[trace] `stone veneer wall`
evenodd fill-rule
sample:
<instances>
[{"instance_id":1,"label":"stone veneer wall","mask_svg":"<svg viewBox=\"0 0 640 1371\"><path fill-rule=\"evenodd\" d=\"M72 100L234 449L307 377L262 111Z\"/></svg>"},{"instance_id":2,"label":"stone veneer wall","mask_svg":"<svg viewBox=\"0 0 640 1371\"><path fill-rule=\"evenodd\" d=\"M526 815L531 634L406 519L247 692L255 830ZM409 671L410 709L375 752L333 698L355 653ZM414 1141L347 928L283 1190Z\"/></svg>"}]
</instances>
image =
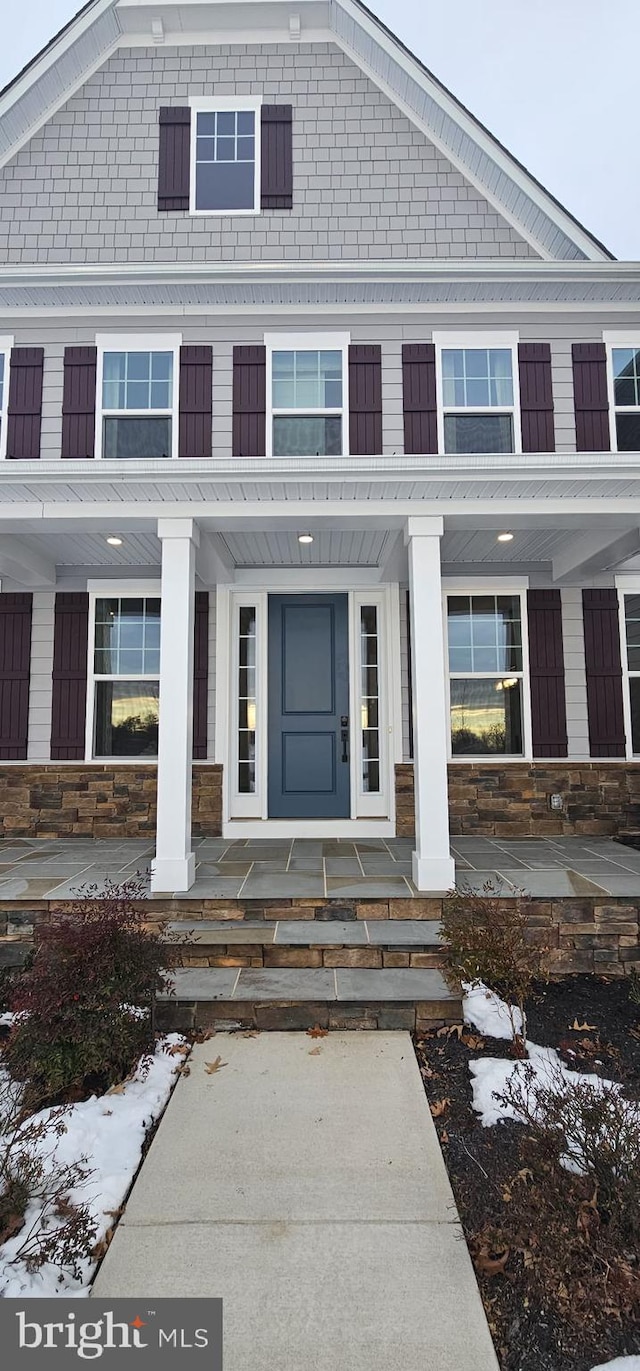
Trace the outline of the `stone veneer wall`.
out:
<instances>
[{"instance_id":1,"label":"stone veneer wall","mask_svg":"<svg viewBox=\"0 0 640 1371\"><path fill-rule=\"evenodd\" d=\"M152 838L155 832L156 814L156 769L155 765L89 764L41 764L0 766L0 836L7 838L29 837ZM193 768L193 808L192 831L195 836L218 836L221 831L222 809L222 766L196 764Z\"/></svg>"},{"instance_id":2,"label":"stone veneer wall","mask_svg":"<svg viewBox=\"0 0 640 1371\"><path fill-rule=\"evenodd\" d=\"M608 836L626 828L640 825L640 763L614 762L455 763L449 766L449 805L451 834L505 837L528 836L548 837L574 835ZM415 824L413 770L411 762L396 765L396 829L399 836L413 836ZM551 793L562 793L566 805L562 812L554 812L548 807Z\"/></svg>"}]
</instances>

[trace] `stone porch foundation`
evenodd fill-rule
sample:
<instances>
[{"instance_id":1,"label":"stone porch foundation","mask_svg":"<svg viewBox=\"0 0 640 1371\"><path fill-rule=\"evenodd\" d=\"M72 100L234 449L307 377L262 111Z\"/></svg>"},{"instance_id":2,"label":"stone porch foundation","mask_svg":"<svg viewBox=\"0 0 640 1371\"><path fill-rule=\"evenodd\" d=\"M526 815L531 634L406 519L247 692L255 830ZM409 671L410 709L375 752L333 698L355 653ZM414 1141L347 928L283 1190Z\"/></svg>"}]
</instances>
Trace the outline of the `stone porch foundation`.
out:
<instances>
[{"instance_id":1,"label":"stone porch foundation","mask_svg":"<svg viewBox=\"0 0 640 1371\"><path fill-rule=\"evenodd\" d=\"M582 835L609 836L623 829L640 827L640 762L614 762L450 763L448 774L450 835L475 835L493 837L535 836L542 837ZM396 765L396 831L398 836L413 837L415 824L413 774L413 763ZM549 796L557 793L563 796L564 809L558 813L550 809Z\"/></svg>"},{"instance_id":2,"label":"stone porch foundation","mask_svg":"<svg viewBox=\"0 0 640 1371\"><path fill-rule=\"evenodd\" d=\"M147 838L154 841L156 829L157 767L152 764L70 764L0 765L0 836L7 838L30 837ZM220 836L222 820L222 768L219 764L193 765L192 809L192 832L197 837Z\"/></svg>"}]
</instances>

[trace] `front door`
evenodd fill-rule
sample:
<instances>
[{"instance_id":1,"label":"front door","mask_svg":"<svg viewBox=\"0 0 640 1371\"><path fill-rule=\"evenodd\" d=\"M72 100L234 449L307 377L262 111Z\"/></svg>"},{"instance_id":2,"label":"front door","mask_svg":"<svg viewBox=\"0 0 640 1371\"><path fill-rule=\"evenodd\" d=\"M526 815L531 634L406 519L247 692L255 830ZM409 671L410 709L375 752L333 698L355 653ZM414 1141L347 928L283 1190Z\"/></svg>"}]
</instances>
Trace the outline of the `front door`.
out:
<instances>
[{"instance_id":1,"label":"front door","mask_svg":"<svg viewBox=\"0 0 640 1371\"><path fill-rule=\"evenodd\" d=\"M347 594L270 596L268 644L269 680L268 771L268 810L270 818L313 819L350 818L348 599Z\"/></svg>"}]
</instances>

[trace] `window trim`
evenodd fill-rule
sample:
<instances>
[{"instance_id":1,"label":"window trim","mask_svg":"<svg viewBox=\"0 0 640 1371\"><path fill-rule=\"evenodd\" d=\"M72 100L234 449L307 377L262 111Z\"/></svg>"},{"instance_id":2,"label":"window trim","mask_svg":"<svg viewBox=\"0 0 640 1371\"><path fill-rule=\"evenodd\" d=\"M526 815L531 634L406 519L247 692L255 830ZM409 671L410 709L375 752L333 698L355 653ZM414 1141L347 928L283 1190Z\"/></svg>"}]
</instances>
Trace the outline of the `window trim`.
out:
<instances>
[{"instance_id":1,"label":"window trim","mask_svg":"<svg viewBox=\"0 0 640 1371\"><path fill-rule=\"evenodd\" d=\"M602 336L606 351L607 387L609 410L610 452L618 452L616 414L619 407L621 413L637 413L640 418L640 405L632 407L616 406L613 365L613 350L619 348L632 348L640 353L640 331L636 330L620 332L611 330L604 330Z\"/></svg>"},{"instance_id":2,"label":"window trim","mask_svg":"<svg viewBox=\"0 0 640 1371\"><path fill-rule=\"evenodd\" d=\"M529 631L527 605L528 578L511 578L502 582L495 578L475 578L442 578L443 626L446 680L447 732L448 760L453 764L505 764L529 762L533 760L531 701L531 686L529 652ZM450 682L453 676L449 669L448 617L448 597L453 596L482 594L503 595L517 595L520 600L522 643L522 672L516 673L522 680L522 705L523 751L519 754L453 754L451 728L451 695ZM471 673L481 679L494 679L500 672ZM454 678L462 678L462 673L454 673Z\"/></svg>"},{"instance_id":3,"label":"window trim","mask_svg":"<svg viewBox=\"0 0 640 1371\"><path fill-rule=\"evenodd\" d=\"M256 216L261 213L261 110L263 101L260 97L240 95L236 96L218 97L212 95L208 97L191 97L188 102L191 112L190 135L189 215L193 217L215 217ZM200 210L195 207L196 199L197 114L202 113L216 113L219 112L254 112L255 118L254 209L225 209L221 210L205 209Z\"/></svg>"},{"instance_id":4,"label":"window trim","mask_svg":"<svg viewBox=\"0 0 640 1371\"><path fill-rule=\"evenodd\" d=\"M268 332L263 335L266 352L266 458L273 458L273 417L278 414L296 414L304 411L274 409L272 404L273 388L273 368L272 359L274 351L314 352L325 351L340 351L342 355L342 409L305 409L304 414L331 415L341 414L342 422L342 448L341 457L349 457L349 349L351 341L351 332L332 332L286 333Z\"/></svg>"},{"instance_id":5,"label":"window trim","mask_svg":"<svg viewBox=\"0 0 640 1371\"><path fill-rule=\"evenodd\" d=\"M620 635L620 649L622 673L623 695L623 714L625 733L625 745L626 759L630 761L640 761L640 753L633 753L633 738L631 706L630 679L640 676L640 672L630 671L628 664L626 630L625 595L640 594L640 577L636 576L615 577L615 585L618 595L618 600Z\"/></svg>"},{"instance_id":6,"label":"window trim","mask_svg":"<svg viewBox=\"0 0 640 1371\"><path fill-rule=\"evenodd\" d=\"M112 756L96 756L93 748L96 681L113 678L94 673L94 666L96 602L98 598L161 598L161 580L152 581L88 581L87 586L89 598L87 649L87 678L85 736L85 760L89 762L109 764L157 765L157 757L142 756L138 757L129 756L120 758ZM160 669L157 673L116 678L126 680L161 680Z\"/></svg>"},{"instance_id":7,"label":"window trim","mask_svg":"<svg viewBox=\"0 0 640 1371\"><path fill-rule=\"evenodd\" d=\"M0 461L6 460L7 450L10 373L11 352L14 345L14 337L10 335L2 335L0 339L0 353L4 358L4 371L2 401L0 408Z\"/></svg>"},{"instance_id":8,"label":"window trim","mask_svg":"<svg viewBox=\"0 0 640 1371\"><path fill-rule=\"evenodd\" d=\"M132 417L149 417L155 415L170 415L172 422L172 448L170 459L144 459L162 461L179 459L179 399L180 377L180 349L182 345L182 334L102 334L96 334L97 362L96 379L95 460L125 461L122 459L107 459L103 457L103 417L115 414ZM173 358L172 410L118 411L102 410L104 355L111 352L137 352L147 352L172 351Z\"/></svg>"},{"instance_id":9,"label":"window trim","mask_svg":"<svg viewBox=\"0 0 640 1371\"><path fill-rule=\"evenodd\" d=\"M438 451L445 455L445 443L444 424L445 414L486 414L491 415L511 413L513 422L513 454L522 454L522 433L520 399L518 347L520 333L512 331L466 332L438 330L433 332L432 339L435 346ZM509 406L472 407L444 406L444 395L442 365L442 351L451 349L482 350L489 348L510 350L512 355L513 404ZM453 456L475 454L446 454Z\"/></svg>"}]
</instances>

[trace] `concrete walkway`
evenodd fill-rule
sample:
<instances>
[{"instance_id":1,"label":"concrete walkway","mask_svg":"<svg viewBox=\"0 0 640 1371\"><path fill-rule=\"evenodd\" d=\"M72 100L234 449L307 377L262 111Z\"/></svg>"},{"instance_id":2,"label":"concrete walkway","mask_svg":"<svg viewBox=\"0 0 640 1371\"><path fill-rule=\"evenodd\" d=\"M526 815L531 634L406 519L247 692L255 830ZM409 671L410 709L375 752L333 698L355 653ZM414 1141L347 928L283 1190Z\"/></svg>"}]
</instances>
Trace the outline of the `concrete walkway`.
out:
<instances>
[{"instance_id":1,"label":"concrete walkway","mask_svg":"<svg viewBox=\"0 0 640 1371\"><path fill-rule=\"evenodd\" d=\"M333 1033L316 1040L303 1033L273 1033L250 1037L219 1033L193 1050L190 1075L180 1079L95 1283L95 1296L223 1296L226 1371L424 1371L497 1371L497 1362L408 1033ZM220 1055L225 1067L209 1075L204 1065Z\"/></svg>"}]
</instances>

